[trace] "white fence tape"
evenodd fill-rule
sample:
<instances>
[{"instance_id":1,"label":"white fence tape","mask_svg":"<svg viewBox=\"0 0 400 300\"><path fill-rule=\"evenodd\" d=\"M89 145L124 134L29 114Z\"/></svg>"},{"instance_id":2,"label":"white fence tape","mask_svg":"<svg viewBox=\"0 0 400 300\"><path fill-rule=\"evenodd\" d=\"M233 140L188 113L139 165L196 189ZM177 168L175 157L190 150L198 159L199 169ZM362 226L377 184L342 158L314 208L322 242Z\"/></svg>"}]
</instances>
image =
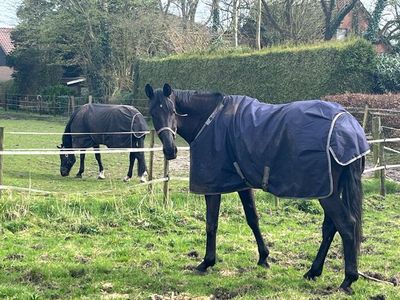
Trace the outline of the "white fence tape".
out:
<instances>
[{"instance_id":1,"label":"white fence tape","mask_svg":"<svg viewBox=\"0 0 400 300\"><path fill-rule=\"evenodd\" d=\"M370 140L368 142L369 144L380 143L396 142L400 142L400 138L386 138L382 139Z\"/></svg>"},{"instance_id":2,"label":"white fence tape","mask_svg":"<svg viewBox=\"0 0 400 300\"><path fill-rule=\"evenodd\" d=\"M8 134L21 135L69 135L114 135L135 134L148 134L151 132L149 131L133 131L127 132L129 131L117 132L98 132L94 133L90 132L77 132L73 133L47 132L12 132L14 131L8 132L7 131L4 133Z\"/></svg>"},{"instance_id":3,"label":"white fence tape","mask_svg":"<svg viewBox=\"0 0 400 300\"><path fill-rule=\"evenodd\" d=\"M20 150L16 149L0 151L0 155L49 155L72 154L92 154L101 153L99 154L108 153L119 153L142 152L152 152L161 151L163 147L156 147L152 148L115 148L111 149L111 148L95 150L93 149L77 149L77 148L69 150L64 149L62 150L47 150L43 151L42 149L33 150L35 149L27 150ZM178 147L178 150L182 151L186 151L190 149L189 147Z\"/></svg>"}]
</instances>

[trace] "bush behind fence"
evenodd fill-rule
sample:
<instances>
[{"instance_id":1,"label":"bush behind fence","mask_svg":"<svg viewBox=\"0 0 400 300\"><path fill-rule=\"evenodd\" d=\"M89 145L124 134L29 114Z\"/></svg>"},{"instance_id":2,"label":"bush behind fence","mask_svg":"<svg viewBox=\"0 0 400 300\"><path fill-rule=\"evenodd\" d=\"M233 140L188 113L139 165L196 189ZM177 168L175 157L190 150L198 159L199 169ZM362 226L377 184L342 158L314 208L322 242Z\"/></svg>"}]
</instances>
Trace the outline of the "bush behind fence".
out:
<instances>
[{"instance_id":1,"label":"bush behind fence","mask_svg":"<svg viewBox=\"0 0 400 300\"><path fill-rule=\"evenodd\" d=\"M364 40L355 39L342 42L334 42L283 48L284 47L269 48L262 51L246 53L187 55L174 56L161 59L140 60L135 67L135 96L144 98L144 87L146 83L150 83L157 87L161 87L166 82L170 83L174 88L222 91L227 94L239 94L252 96L266 102L273 103L283 103L295 100L314 99L331 94L337 94L345 92L371 92L373 87L372 75L374 68L375 53L372 45Z\"/></svg>"}]
</instances>

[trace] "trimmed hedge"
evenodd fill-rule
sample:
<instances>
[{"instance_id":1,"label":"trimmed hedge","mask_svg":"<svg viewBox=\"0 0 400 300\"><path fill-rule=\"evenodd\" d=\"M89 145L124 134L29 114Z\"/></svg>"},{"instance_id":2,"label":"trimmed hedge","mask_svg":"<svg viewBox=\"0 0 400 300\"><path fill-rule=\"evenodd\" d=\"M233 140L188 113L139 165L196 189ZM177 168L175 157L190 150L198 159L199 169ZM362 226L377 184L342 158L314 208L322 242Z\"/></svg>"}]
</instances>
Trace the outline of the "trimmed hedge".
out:
<instances>
[{"instance_id":1,"label":"trimmed hedge","mask_svg":"<svg viewBox=\"0 0 400 300\"><path fill-rule=\"evenodd\" d=\"M294 47L279 47L269 48L261 51L246 53L178 55L160 59L142 60L135 65L135 97L144 98L144 85L149 82L156 87L161 87L166 82L170 83L173 88L221 91L227 94L241 94L251 96L263 101L273 103L283 103L296 100L320 98L325 95L347 92L371 92L373 87L372 73L374 68L375 53L372 45L364 40L356 39L343 42L328 42L317 44Z\"/></svg>"}]
</instances>

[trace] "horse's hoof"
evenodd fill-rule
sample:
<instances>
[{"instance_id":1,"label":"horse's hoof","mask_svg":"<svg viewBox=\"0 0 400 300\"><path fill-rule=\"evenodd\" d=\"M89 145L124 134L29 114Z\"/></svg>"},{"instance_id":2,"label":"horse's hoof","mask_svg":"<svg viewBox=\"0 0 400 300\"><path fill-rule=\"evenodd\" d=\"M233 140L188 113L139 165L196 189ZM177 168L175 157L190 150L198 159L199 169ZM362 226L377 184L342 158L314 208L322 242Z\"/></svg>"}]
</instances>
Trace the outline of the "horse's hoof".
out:
<instances>
[{"instance_id":1,"label":"horse's hoof","mask_svg":"<svg viewBox=\"0 0 400 300\"><path fill-rule=\"evenodd\" d=\"M207 273L207 267L205 263L203 261L202 263L198 265L195 269L195 272L200 274L204 274Z\"/></svg>"},{"instance_id":2,"label":"horse's hoof","mask_svg":"<svg viewBox=\"0 0 400 300\"><path fill-rule=\"evenodd\" d=\"M267 261L261 262L259 261L257 264L258 266L268 269L270 268L270 266Z\"/></svg>"},{"instance_id":3,"label":"horse's hoof","mask_svg":"<svg viewBox=\"0 0 400 300\"><path fill-rule=\"evenodd\" d=\"M80 174L76 174L75 178L82 178L82 175Z\"/></svg>"},{"instance_id":4,"label":"horse's hoof","mask_svg":"<svg viewBox=\"0 0 400 300\"><path fill-rule=\"evenodd\" d=\"M101 171L98 176L98 179L105 179L105 176L104 171Z\"/></svg>"},{"instance_id":5,"label":"horse's hoof","mask_svg":"<svg viewBox=\"0 0 400 300\"><path fill-rule=\"evenodd\" d=\"M141 177L140 175L140 182L142 183L146 183L147 181L147 177L148 175L146 170L142 175Z\"/></svg>"},{"instance_id":6,"label":"horse's hoof","mask_svg":"<svg viewBox=\"0 0 400 300\"><path fill-rule=\"evenodd\" d=\"M354 293L353 289L350 287L340 287L340 288L339 290L347 294L348 295L353 295Z\"/></svg>"},{"instance_id":7,"label":"horse's hoof","mask_svg":"<svg viewBox=\"0 0 400 300\"><path fill-rule=\"evenodd\" d=\"M309 270L307 273L303 275L303 278L307 280L311 280L316 281L317 277L316 275L312 274L311 270L310 272Z\"/></svg>"},{"instance_id":8,"label":"horse's hoof","mask_svg":"<svg viewBox=\"0 0 400 300\"><path fill-rule=\"evenodd\" d=\"M125 182L129 182L131 179L131 177L127 176L125 176L123 180Z\"/></svg>"}]
</instances>

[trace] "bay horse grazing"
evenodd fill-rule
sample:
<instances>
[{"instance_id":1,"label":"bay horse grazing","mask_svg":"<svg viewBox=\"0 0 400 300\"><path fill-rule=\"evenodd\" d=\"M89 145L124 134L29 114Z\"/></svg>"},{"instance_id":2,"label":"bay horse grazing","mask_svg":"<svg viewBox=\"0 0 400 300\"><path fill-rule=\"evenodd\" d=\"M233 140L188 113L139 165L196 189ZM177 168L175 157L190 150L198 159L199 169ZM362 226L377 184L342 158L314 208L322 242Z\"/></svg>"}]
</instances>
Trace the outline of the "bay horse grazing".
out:
<instances>
[{"instance_id":1,"label":"bay horse grazing","mask_svg":"<svg viewBox=\"0 0 400 300\"><path fill-rule=\"evenodd\" d=\"M100 145L105 145L109 148L143 148L145 136L148 131L147 123L141 113L136 108L126 105L86 104L76 110L70 118L66 126L62 139L60 159L61 161L60 172L62 176L68 176L72 167L75 163L76 159L74 154L63 154L63 150L67 150L73 148L88 148L92 147L97 151ZM146 182L147 170L143 152L129 152L129 166L127 174L123 181L129 181L132 177L134 162L138 160L138 174L141 182ZM95 157L98 163L99 169L98 179L105 179L100 153L96 153ZM80 156L80 166L76 177L81 178L84 171L85 154L83 152Z\"/></svg>"},{"instance_id":2,"label":"bay horse grazing","mask_svg":"<svg viewBox=\"0 0 400 300\"><path fill-rule=\"evenodd\" d=\"M355 118L338 104L316 100L295 102L282 105L272 105L259 102L255 99L245 96L225 96L220 93L205 93L183 90L174 90L166 83L162 89L154 90L148 83L144 89L149 99L150 111L155 128L162 143L166 159L174 159L177 155L175 140L176 132L190 144L190 188L192 192L205 195L206 207L206 230L207 236L205 257L197 267L197 271L204 272L216 263L216 239L221 193L238 192L242 203L248 224L251 228L256 240L259 254L258 265L268 267L267 259L269 252L261 234L254 199L253 188L258 188L280 197L295 198L317 198L324 210L324 219L322 229L322 242L312 266L303 276L307 279L314 279L321 275L327 253L336 232L339 232L343 242L345 266L345 277L339 288L348 293L352 293L351 284L358 279L358 257L362 230L362 196L361 175L364 169L365 156L370 150L363 130Z\"/></svg>"}]
</instances>

